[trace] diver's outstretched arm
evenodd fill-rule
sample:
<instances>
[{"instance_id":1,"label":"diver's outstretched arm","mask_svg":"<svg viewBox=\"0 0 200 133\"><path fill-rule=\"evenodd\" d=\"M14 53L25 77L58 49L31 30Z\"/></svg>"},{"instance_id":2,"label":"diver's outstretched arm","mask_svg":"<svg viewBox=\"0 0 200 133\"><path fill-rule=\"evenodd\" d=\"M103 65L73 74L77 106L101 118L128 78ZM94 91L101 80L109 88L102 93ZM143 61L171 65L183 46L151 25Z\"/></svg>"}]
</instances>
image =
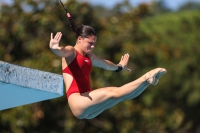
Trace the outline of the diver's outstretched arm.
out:
<instances>
[{"instance_id":1,"label":"diver's outstretched arm","mask_svg":"<svg viewBox=\"0 0 200 133\"><path fill-rule=\"evenodd\" d=\"M62 33L60 32L56 32L58 33L54 36L56 37L53 37L53 33L51 33L51 39L49 45L50 49L57 55L61 57L67 57L75 53L75 51L74 47L70 46L63 47L59 46L60 41L62 36Z\"/></svg>"},{"instance_id":2,"label":"diver's outstretched arm","mask_svg":"<svg viewBox=\"0 0 200 133\"><path fill-rule=\"evenodd\" d=\"M108 60L97 57L94 53L91 53L90 57L92 61L93 66L99 67L104 69L107 70L116 71L118 68L117 64L114 63ZM121 58L120 62L118 63L122 66L122 70L124 70L131 71L131 70L127 68L128 60L129 62L129 54L127 53L128 54L124 54Z\"/></svg>"}]
</instances>

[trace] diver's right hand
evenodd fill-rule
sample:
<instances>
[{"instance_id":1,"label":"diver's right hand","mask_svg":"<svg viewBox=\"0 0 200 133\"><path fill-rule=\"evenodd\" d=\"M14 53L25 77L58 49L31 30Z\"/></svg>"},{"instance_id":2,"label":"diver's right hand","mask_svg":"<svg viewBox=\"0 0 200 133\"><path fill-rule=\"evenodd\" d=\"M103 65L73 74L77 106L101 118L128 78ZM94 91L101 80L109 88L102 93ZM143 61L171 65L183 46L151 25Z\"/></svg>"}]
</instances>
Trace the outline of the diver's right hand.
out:
<instances>
[{"instance_id":1,"label":"diver's right hand","mask_svg":"<svg viewBox=\"0 0 200 133\"><path fill-rule=\"evenodd\" d=\"M61 32L57 32L57 33L53 39L53 33L51 33L51 39L49 45L50 48L52 49L56 49L60 50L61 48L59 45L60 39L61 41L62 33Z\"/></svg>"}]
</instances>

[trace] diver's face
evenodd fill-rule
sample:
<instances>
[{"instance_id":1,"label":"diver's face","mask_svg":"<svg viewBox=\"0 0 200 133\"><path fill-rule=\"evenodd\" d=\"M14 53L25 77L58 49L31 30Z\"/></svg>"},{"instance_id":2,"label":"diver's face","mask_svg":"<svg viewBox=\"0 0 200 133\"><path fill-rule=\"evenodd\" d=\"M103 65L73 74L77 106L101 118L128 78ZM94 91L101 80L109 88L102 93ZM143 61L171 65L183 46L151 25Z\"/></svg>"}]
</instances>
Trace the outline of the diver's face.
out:
<instances>
[{"instance_id":1,"label":"diver's face","mask_svg":"<svg viewBox=\"0 0 200 133\"><path fill-rule=\"evenodd\" d=\"M95 46L96 41L97 37L93 35L89 36L86 38L79 37L81 38L79 38L80 40L81 46L84 53L89 54L91 53Z\"/></svg>"}]
</instances>

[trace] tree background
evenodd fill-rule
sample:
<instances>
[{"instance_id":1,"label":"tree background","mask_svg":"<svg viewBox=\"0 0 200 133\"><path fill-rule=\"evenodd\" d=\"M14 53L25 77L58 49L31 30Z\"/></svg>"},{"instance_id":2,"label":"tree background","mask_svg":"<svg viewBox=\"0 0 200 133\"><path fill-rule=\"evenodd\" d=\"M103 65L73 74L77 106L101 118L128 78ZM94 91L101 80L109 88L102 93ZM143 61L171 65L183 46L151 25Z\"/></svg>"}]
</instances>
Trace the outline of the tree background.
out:
<instances>
[{"instance_id":1,"label":"tree background","mask_svg":"<svg viewBox=\"0 0 200 133\"><path fill-rule=\"evenodd\" d=\"M157 67L163 67L167 69L168 73L162 77L157 86L151 86L143 93L135 99L120 103L112 108L105 111L96 118L89 120L79 120L73 116L68 106L65 96L56 99L40 102L11 109L0 111L0 133L200 133L200 51L200 36L200 17L199 13L200 9L200 5L193 3L188 3L175 12L165 8L162 2L155 2L148 4L142 4L137 7L132 7L128 1L123 2L110 9L99 6L92 6L87 3L81 3L75 0L69 0L65 4L72 15L77 25L85 24L93 27L96 31L98 35L98 39L94 52L101 57L111 60L115 63L118 63L121 55L128 52L130 55L129 67L133 71L131 73L127 72L116 73L107 71L97 68L93 68L91 79L92 87L97 88L105 86L120 86L137 78L146 72ZM61 45L74 45L76 40L75 36L70 29L65 13L60 4L56 1L51 1L15 0L12 5L2 5L0 19L0 60L27 67L37 69L54 73L61 74L61 59L52 53L48 46L51 32L55 33L61 31L63 34Z\"/></svg>"}]
</instances>

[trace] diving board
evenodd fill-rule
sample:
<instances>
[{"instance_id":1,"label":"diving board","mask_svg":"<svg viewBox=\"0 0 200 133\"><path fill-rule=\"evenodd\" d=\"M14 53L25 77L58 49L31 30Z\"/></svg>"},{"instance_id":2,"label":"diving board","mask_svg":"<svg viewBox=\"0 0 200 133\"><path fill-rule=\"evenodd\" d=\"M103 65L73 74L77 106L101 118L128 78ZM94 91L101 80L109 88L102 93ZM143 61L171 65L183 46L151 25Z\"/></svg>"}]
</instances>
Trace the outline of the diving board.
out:
<instances>
[{"instance_id":1,"label":"diving board","mask_svg":"<svg viewBox=\"0 0 200 133\"><path fill-rule=\"evenodd\" d=\"M63 96L64 86L63 79L62 75L46 72L34 69L24 67L7 63L7 62L0 61L0 110L3 110L20 106L33 103L56 98Z\"/></svg>"}]
</instances>

